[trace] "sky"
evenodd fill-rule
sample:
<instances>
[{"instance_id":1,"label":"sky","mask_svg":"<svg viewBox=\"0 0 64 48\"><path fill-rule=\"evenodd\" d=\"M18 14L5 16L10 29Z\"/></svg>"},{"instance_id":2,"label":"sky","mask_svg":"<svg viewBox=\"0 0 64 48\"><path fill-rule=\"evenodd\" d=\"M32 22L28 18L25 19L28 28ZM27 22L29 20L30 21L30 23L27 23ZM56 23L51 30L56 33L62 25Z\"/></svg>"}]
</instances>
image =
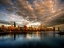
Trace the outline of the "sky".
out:
<instances>
[{"instance_id":1,"label":"sky","mask_svg":"<svg viewBox=\"0 0 64 48\"><path fill-rule=\"evenodd\" d=\"M35 24L34 23L38 24L36 23L41 23L46 26L62 26L60 25L64 26L64 0L0 0L0 25L1 23L4 24L13 24L14 21L15 23L16 21L17 25L22 25L33 24L31 23Z\"/></svg>"}]
</instances>

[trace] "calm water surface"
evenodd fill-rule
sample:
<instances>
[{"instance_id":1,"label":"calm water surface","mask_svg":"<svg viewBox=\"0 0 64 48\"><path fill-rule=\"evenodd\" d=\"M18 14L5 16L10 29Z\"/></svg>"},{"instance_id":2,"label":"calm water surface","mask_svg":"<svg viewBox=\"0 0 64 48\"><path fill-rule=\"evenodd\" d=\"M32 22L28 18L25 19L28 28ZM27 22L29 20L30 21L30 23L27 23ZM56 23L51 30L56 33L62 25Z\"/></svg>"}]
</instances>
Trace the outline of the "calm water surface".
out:
<instances>
[{"instance_id":1,"label":"calm water surface","mask_svg":"<svg viewBox=\"0 0 64 48\"><path fill-rule=\"evenodd\" d=\"M23 47L27 48L25 47L32 48L38 48L36 47L43 48L64 48L64 35L55 34L52 32L31 32L33 33L21 34L10 34L4 35L0 35L0 48L25 48Z\"/></svg>"}]
</instances>

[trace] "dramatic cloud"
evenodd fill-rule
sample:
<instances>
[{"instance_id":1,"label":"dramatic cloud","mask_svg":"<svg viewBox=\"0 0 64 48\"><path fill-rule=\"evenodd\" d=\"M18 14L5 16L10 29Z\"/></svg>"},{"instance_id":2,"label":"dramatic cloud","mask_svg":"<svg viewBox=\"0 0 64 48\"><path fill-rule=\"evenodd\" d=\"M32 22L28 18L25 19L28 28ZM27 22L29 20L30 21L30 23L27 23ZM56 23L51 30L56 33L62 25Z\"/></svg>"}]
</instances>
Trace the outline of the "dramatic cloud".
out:
<instances>
[{"instance_id":1,"label":"dramatic cloud","mask_svg":"<svg viewBox=\"0 0 64 48\"><path fill-rule=\"evenodd\" d=\"M12 0L0 0L0 4L7 6L13 5Z\"/></svg>"},{"instance_id":2,"label":"dramatic cloud","mask_svg":"<svg viewBox=\"0 0 64 48\"><path fill-rule=\"evenodd\" d=\"M62 24L64 24L64 15L61 11L58 15L56 12L55 16L48 17L44 22L44 24L48 26L52 26Z\"/></svg>"},{"instance_id":3,"label":"dramatic cloud","mask_svg":"<svg viewBox=\"0 0 64 48\"><path fill-rule=\"evenodd\" d=\"M22 19L25 24L28 24L28 22L39 22L44 24L48 26L52 25L51 26L53 25L64 24L64 2L61 3L61 0L12 0L14 1L10 0L0 0L0 4L5 7L7 8L5 8L9 13L10 14L12 15L7 15L8 20L11 21L16 21L20 22L18 21L23 22L21 21ZM12 13L14 14L11 14ZM25 21L26 22L24 22L24 21Z\"/></svg>"},{"instance_id":4,"label":"dramatic cloud","mask_svg":"<svg viewBox=\"0 0 64 48\"><path fill-rule=\"evenodd\" d=\"M62 4L59 5L60 2L53 0L55 1L49 0L45 0L47 1L41 0L38 2L38 0L34 0L32 4L29 4L31 3L27 0L17 0L16 4L18 5L16 6L18 9L19 10L15 13L18 14L20 16L21 16L26 19L27 17L29 21L33 21L36 20L40 22L41 20L41 22L46 20L48 18L52 16L53 16L57 15L55 13L57 12L58 15L59 11L57 10L61 9L62 10L63 6ZM59 8L59 6L60 6L60 7ZM61 11L61 12L62 12L62 11Z\"/></svg>"},{"instance_id":5,"label":"dramatic cloud","mask_svg":"<svg viewBox=\"0 0 64 48\"><path fill-rule=\"evenodd\" d=\"M11 25L12 22L0 20L0 24L7 24Z\"/></svg>"}]
</instances>

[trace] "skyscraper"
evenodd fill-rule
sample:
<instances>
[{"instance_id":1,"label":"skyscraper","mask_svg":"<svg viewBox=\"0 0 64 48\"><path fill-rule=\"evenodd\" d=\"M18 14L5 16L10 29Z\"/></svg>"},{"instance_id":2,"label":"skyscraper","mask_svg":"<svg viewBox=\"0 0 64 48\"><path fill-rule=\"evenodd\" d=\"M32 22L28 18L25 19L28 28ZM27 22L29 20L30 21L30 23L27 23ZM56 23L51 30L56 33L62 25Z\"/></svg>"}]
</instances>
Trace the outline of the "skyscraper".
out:
<instances>
[{"instance_id":1,"label":"skyscraper","mask_svg":"<svg viewBox=\"0 0 64 48\"><path fill-rule=\"evenodd\" d=\"M53 31L55 31L55 27L53 27Z\"/></svg>"},{"instance_id":2,"label":"skyscraper","mask_svg":"<svg viewBox=\"0 0 64 48\"><path fill-rule=\"evenodd\" d=\"M14 27L16 27L16 23L14 21Z\"/></svg>"},{"instance_id":3,"label":"skyscraper","mask_svg":"<svg viewBox=\"0 0 64 48\"><path fill-rule=\"evenodd\" d=\"M60 31L60 28L58 26L58 31Z\"/></svg>"}]
</instances>

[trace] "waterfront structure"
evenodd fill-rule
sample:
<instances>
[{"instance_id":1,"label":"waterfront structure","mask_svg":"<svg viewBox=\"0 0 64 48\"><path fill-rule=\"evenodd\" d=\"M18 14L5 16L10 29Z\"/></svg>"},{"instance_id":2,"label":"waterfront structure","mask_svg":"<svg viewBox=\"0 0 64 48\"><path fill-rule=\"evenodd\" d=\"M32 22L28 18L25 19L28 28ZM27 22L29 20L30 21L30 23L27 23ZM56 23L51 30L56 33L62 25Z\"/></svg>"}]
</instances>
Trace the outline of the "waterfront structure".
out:
<instances>
[{"instance_id":1,"label":"waterfront structure","mask_svg":"<svg viewBox=\"0 0 64 48\"><path fill-rule=\"evenodd\" d=\"M58 26L58 31L60 31L60 28Z\"/></svg>"},{"instance_id":2,"label":"waterfront structure","mask_svg":"<svg viewBox=\"0 0 64 48\"><path fill-rule=\"evenodd\" d=\"M28 28L25 24L24 26L24 30L28 30Z\"/></svg>"},{"instance_id":3,"label":"waterfront structure","mask_svg":"<svg viewBox=\"0 0 64 48\"><path fill-rule=\"evenodd\" d=\"M14 21L14 27L16 27L16 23Z\"/></svg>"},{"instance_id":4,"label":"waterfront structure","mask_svg":"<svg viewBox=\"0 0 64 48\"><path fill-rule=\"evenodd\" d=\"M31 25L31 27L27 27L25 24L24 27L19 27L21 26L16 27L16 23L14 21L14 25L8 26L7 28L3 25L2 24L0 31L1 29L5 31L6 29L6 31L15 32L28 31L55 31L53 32L57 31L61 31L60 30L59 26L56 31L56 27L49 27L43 26L41 23L41 26L32 27Z\"/></svg>"},{"instance_id":5,"label":"waterfront structure","mask_svg":"<svg viewBox=\"0 0 64 48\"><path fill-rule=\"evenodd\" d=\"M20 30L20 26L18 26L18 30Z\"/></svg>"},{"instance_id":6,"label":"waterfront structure","mask_svg":"<svg viewBox=\"0 0 64 48\"><path fill-rule=\"evenodd\" d=\"M15 27L11 25L11 26L8 27L8 30L15 30Z\"/></svg>"},{"instance_id":7,"label":"waterfront structure","mask_svg":"<svg viewBox=\"0 0 64 48\"><path fill-rule=\"evenodd\" d=\"M55 31L55 27L53 27L53 31Z\"/></svg>"}]
</instances>

